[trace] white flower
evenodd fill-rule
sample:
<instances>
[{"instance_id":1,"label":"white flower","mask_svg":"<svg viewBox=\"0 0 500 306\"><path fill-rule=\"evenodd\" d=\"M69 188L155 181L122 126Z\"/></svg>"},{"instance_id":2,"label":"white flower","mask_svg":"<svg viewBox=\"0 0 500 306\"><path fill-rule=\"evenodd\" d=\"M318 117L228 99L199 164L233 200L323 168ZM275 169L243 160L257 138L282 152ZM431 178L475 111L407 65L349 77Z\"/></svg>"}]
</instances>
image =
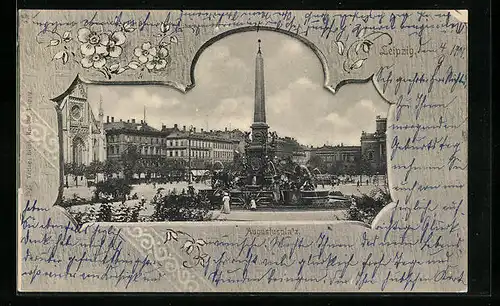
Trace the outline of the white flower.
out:
<instances>
[{"instance_id":1,"label":"white flower","mask_svg":"<svg viewBox=\"0 0 500 306\"><path fill-rule=\"evenodd\" d=\"M106 47L108 52L111 57L118 57L122 53L122 49L121 45L125 42L126 38L124 33L119 31L120 32L115 32L111 35L108 43Z\"/></svg>"},{"instance_id":2,"label":"white flower","mask_svg":"<svg viewBox=\"0 0 500 306\"><path fill-rule=\"evenodd\" d=\"M157 55L156 48L152 46L150 42L147 42L143 44L141 48L135 48L134 53L138 58L140 62L145 63L149 61L152 61L155 56Z\"/></svg>"},{"instance_id":3,"label":"white flower","mask_svg":"<svg viewBox=\"0 0 500 306\"><path fill-rule=\"evenodd\" d=\"M95 54L89 55L84 57L81 61L82 67L87 68L93 67L98 69L103 67L106 63L106 59L105 58L108 54L106 47L102 46L100 46L96 48Z\"/></svg>"},{"instance_id":4,"label":"white flower","mask_svg":"<svg viewBox=\"0 0 500 306\"><path fill-rule=\"evenodd\" d=\"M160 48L160 49L156 56L154 56L152 60L148 61L146 64L147 69L152 70L157 70L159 71L164 69L168 63L169 55L169 51L165 48Z\"/></svg>"},{"instance_id":5,"label":"white flower","mask_svg":"<svg viewBox=\"0 0 500 306\"><path fill-rule=\"evenodd\" d=\"M145 42L141 48L136 48L133 53L138 57L140 62L144 64L148 70L158 70L158 71L162 70L167 66L169 57L169 50L161 46L158 50L154 47L149 42Z\"/></svg>"},{"instance_id":6,"label":"white flower","mask_svg":"<svg viewBox=\"0 0 500 306\"><path fill-rule=\"evenodd\" d=\"M84 56L90 56L96 53L98 47L107 46L110 40L108 34L97 31L99 30L84 28L78 29L78 40L83 43L80 48L81 52Z\"/></svg>"}]
</instances>

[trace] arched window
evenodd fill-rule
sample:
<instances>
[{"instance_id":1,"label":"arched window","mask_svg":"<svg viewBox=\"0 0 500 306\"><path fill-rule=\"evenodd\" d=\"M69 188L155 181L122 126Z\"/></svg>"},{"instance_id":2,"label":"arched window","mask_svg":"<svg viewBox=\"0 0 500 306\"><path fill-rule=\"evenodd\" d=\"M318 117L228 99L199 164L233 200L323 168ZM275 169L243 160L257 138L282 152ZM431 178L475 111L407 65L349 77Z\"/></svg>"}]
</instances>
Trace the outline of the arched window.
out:
<instances>
[{"instance_id":1,"label":"arched window","mask_svg":"<svg viewBox=\"0 0 500 306\"><path fill-rule=\"evenodd\" d=\"M79 165L83 164L84 151L84 147L85 145L83 141L80 137L75 137L73 140L72 146L73 148L73 163Z\"/></svg>"}]
</instances>

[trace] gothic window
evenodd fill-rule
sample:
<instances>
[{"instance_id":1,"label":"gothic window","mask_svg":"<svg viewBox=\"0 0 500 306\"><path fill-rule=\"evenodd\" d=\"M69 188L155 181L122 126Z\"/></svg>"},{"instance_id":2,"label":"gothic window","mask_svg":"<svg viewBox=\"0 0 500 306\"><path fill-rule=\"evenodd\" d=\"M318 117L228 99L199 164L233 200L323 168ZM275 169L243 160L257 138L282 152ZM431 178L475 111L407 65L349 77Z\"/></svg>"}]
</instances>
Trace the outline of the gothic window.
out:
<instances>
[{"instance_id":1,"label":"gothic window","mask_svg":"<svg viewBox=\"0 0 500 306\"><path fill-rule=\"evenodd\" d=\"M73 162L78 165L79 165L83 164L84 150L84 144L83 140L79 137L75 137L73 140Z\"/></svg>"}]
</instances>

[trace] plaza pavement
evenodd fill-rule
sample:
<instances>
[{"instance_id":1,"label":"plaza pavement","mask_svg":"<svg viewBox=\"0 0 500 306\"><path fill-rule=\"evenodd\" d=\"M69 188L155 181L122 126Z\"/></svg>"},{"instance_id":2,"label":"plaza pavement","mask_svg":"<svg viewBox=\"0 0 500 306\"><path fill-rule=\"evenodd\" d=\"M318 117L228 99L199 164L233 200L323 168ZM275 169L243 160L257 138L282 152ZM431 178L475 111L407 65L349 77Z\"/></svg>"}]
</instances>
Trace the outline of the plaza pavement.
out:
<instances>
[{"instance_id":1,"label":"plaza pavement","mask_svg":"<svg viewBox=\"0 0 500 306\"><path fill-rule=\"evenodd\" d=\"M307 209L294 209L284 208L279 210L265 208L261 210L251 211L238 207L232 207L230 215L220 214L220 211L212 211L212 220L245 221L251 221L255 220L264 221L301 220L327 221L344 219L345 210L329 210ZM137 193L139 200L129 200L125 202L126 205L132 206L138 203L143 195L147 203L144 208L140 213L140 216L149 216L154 212L154 207L149 202L157 191L158 188L164 188L167 192L174 189L178 190L179 192L183 189L187 189L188 185L185 181L180 183L162 184L158 184L154 188L152 184L146 184L134 185L131 194ZM346 195L359 195L362 193L367 193L378 186L370 185L363 185L358 187L354 184L345 184L347 185L334 186L328 185L324 186L318 186L317 190L332 190L339 191ZM70 198L75 193L84 198L91 198L93 194L93 187L89 188L84 186L76 187L64 188L64 196ZM209 185L202 183L196 183L192 186L197 190L206 189L210 189ZM71 210L78 211L84 211L89 209L90 205L79 205L71 208ZM119 205L118 201L112 205Z\"/></svg>"}]
</instances>

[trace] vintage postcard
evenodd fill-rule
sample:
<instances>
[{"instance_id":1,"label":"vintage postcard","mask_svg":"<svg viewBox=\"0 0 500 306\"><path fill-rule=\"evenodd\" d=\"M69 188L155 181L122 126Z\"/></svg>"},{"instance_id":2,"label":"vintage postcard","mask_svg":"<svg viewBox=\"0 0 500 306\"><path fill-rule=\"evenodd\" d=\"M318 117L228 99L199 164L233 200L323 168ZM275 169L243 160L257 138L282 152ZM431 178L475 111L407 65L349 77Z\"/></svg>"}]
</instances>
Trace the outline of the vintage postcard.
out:
<instances>
[{"instance_id":1,"label":"vintage postcard","mask_svg":"<svg viewBox=\"0 0 500 306\"><path fill-rule=\"evenodd\" d=\"M20 292L467 292L467 216L468 28L467 11L453 10L371 11L122 11L20 10L18 14L18 87L19 135L17 286Z\"/></svg>"}]
</instances>

